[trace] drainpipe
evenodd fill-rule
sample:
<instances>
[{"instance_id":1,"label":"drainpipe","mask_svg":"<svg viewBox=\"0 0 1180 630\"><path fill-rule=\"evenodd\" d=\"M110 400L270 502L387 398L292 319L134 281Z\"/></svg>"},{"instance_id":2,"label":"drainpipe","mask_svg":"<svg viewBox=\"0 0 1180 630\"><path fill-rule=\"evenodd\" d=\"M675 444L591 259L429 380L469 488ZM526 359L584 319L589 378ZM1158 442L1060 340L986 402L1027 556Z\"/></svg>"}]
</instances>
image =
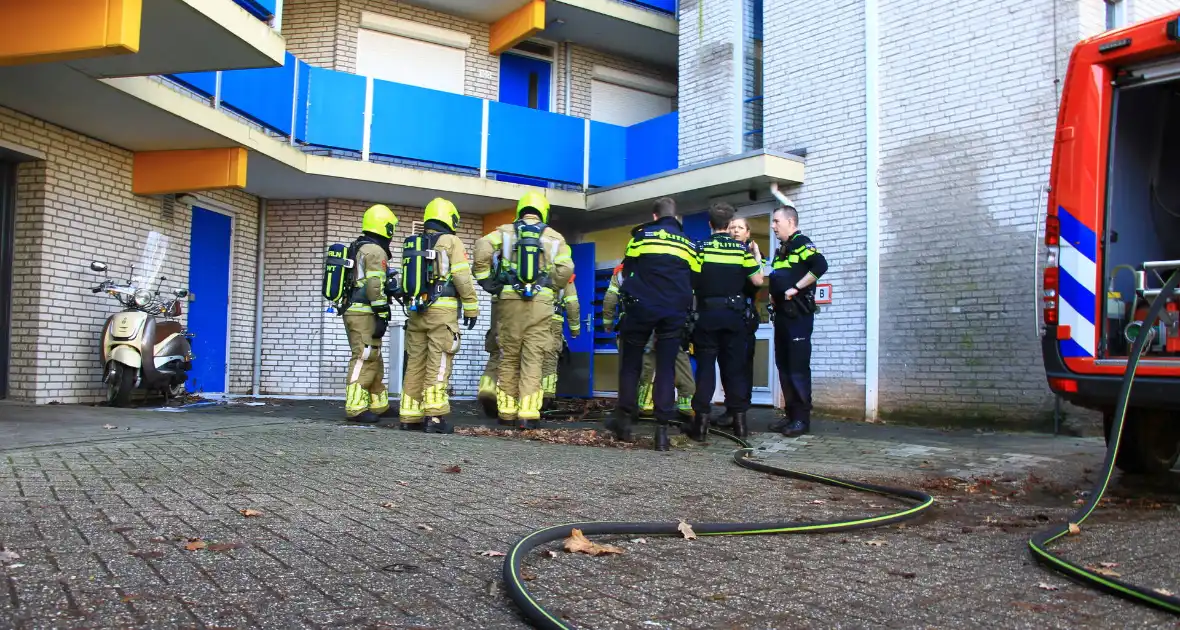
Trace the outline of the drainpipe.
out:
<instances>
[{"instance_id":1,"label":"drainpipe","mask_svg":"<svg viewBox=\"0 0 1180 630\"><path fill-rule=\"evenodd\" d=\"M264 197L259 199L259 212L256 260L256 284L255 297L256 303L254 329L254 341L252 395L256 397L260 396L262 342L263 334L262 334L264 271L265 249L265 235L267 212L267 201Z\"/></svg>"},{"instance_id":2,"label":"drainpipe","mask_svg":"<svg viewBox=\"0 0 1180 630\"><path fill-rule=\"evenodd\" d=\"M865 383L865 419L877 420L879 399L880 267L880 194L878 182L880 151L879 108L879 27L878 0L865 0L865 25L866 69L865 80L866 102L866 324Z\"/></svg>"},{"instance_id":3,"label":"drainpipe","mask_svg":"<svg viewBox=\"0 0 1180 630\"><path fill-rule=\"evenodd\" d=\"M570 42L566 41L565 46L564 81L564 114L570 117L571 103L572 60L572 58Z\"/></svg>"}]
</instances>

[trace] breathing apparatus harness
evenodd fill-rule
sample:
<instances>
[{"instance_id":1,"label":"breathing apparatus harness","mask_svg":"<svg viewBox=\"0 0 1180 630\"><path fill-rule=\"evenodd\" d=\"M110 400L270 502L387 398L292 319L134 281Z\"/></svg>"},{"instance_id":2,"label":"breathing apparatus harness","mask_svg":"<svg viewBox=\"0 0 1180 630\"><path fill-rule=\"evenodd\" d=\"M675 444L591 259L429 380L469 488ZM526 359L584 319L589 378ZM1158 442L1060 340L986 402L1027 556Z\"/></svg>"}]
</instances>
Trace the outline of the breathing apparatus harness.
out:
<instances>
[{"instance_id":1,"label":"breathing apparatus harness","mask_svg":"<svg viewBox=\"0 0 1180 630\"><path fill-rule=\"evenodd\" d=\"M331 303L326 311L340 316L353 304L367 304L368 300L363 286L357 286L357 273L359 266L358 254L361 247L367 244L378 245L390 258L389 240L380 238L364 231L361 236L348 245L334 243L328 247L324 266L322 296ZM398 284L398 273L389 269L386 276L383 290L388 297L395 297L390 288Z\"/></svg>"},{"instance_id":2,"label":"breathing apparatus harness","mask_svg":"<svg viewBox=\"0 0 1180 630\"><path fill-rule=\"evenodd\" d=\"M424 227L423 232L406 238L403 245L402 271L400 284L396 284L395 293L390 295L402 305L403 313L408 317L410 312L425 311L441 297L453 297L456 293L450 275L450 262L447 252L435 248L440 237L446 232Z\"/></svg>"},{"instance_id":3,"label":"breathing apparatus harness","mask_svg":"<svg viewBox=\"0 0 1180 630\"><path fill-rule=\"evenodd\" d=\"M556 251L545 252L542 236L548 226L544 222L529 223L522 218L513 222L513 233L504 237L502 241L498 267L494 284L502 288L506 286L510 287L524 299L532 299L543 289L550 286L550 277L544 266L544 261L556 259Z\"/></svg>"}]
</instances>

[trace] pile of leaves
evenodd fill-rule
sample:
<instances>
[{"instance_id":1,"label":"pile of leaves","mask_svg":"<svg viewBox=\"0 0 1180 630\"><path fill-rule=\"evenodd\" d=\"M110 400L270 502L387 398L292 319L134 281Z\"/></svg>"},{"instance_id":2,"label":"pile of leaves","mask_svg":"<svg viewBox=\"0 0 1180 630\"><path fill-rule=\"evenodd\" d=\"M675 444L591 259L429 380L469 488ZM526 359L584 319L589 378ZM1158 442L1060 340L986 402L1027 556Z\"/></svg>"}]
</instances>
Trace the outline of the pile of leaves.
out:
<instances>
[{"instance_id":1,"label":"pile of leaves","mask_svg":"<svg viewBox=\"0 0 1180 630\"><path fill-rule=\"evenodd\" d=\"M461 426L455 429L455 434L479 437L496 437L537 441L556 444L586 446L624 448L631 448L640 446L644 443L642 438L633 443L627 443L616 441L611 433L590 429L547 429L521 430L482 426L468 427ZM646 439L650 446L651 439Z\"/></svg>"}]
</instances>

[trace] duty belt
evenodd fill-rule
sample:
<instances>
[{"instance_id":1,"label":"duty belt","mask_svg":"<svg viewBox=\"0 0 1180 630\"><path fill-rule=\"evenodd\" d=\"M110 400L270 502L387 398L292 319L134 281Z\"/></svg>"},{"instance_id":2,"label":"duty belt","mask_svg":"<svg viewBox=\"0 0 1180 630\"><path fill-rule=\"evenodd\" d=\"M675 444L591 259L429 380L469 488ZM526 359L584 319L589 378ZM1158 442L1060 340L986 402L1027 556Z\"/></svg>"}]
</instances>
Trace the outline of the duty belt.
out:
<instances>
[{"instance_id":1,"label":"duty belt","mask_svg":"<svg viewBox=\"0 0 1180 630\"><path fill-rule=\"evenodd\" d=\"M726 308L731 309L737 312L743 312L746 308L746 303L743 296L731 296L727 297L710 297L704 298L698 301L701 311L714 310Z\"/></svg>"}]
</instances>

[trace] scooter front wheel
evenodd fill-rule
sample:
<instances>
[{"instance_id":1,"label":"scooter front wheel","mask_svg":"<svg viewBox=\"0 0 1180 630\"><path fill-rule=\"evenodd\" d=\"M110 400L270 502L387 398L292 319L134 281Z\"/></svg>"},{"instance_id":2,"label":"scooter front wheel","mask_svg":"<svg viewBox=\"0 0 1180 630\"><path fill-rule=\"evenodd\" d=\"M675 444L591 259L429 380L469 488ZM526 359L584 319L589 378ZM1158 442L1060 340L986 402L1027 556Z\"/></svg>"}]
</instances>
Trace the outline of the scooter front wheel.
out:
<instances>
[{"instance_id":1,"label":"scooter front wheel","mask_svg":"<svg viewBox=\"0 0 1180 630\"><path fill-rule=\"evenodd\" d=\"M134 388L136 379L136 368L115 362L112 367L112 371L108 379L107 385L108 393L107 398L110 405L116 407L124 407L129 404L131 393Z\"/></svg>"}]
</instances>

